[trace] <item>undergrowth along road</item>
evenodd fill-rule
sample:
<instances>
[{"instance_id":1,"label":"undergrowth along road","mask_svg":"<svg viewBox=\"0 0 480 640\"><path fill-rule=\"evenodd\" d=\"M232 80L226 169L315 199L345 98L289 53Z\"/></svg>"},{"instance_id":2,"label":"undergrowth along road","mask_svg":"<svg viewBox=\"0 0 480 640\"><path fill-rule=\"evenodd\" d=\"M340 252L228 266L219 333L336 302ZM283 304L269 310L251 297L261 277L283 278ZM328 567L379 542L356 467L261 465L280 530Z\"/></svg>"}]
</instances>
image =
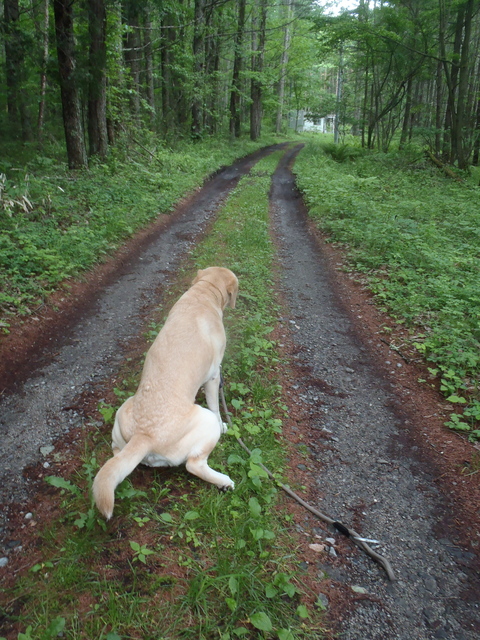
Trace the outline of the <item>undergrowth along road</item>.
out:
<instances>
[{"instance_id":1,"label":"undergrowth along road","mask_svg":"<svg viewBox=\"0 0 480 640\"><path fill-rule=\"evenodd\" d=\"M456 182L446 177L411 153L365 154L358 147L352 159L335 162L326 152L332 147L316 140L308 144L296 163L294 171L313 220L334 242L340 242L346 251L350 266L374 293L377 304L386 309L403 331L391 338L400 350L404 341L416 349L432 364L429 378L437 377L441 390L452 405L452 412L446 426L469 436L472 441L480 439L480 258L480 210L478 203L480 187L469 182Z\"/></svg>"},{"instance_id":2,"label":"undergrowth along road","mask_svg":"<svg viewBox=\"0 0 480 640\"><path fill-rule=\"evenodd\" d=\"M104 163L92 163L89 170L70 172L64 163L38 155L28 158L21 167L4 157L0 166L0 332L8 333L10 322L20 315L27 318L35 314L51 293L60 289L68 293L70 281L100 262L107 260L121 244L161 214L169 215L182 197L200 187L206 178L235 160L276 141L252 142L246 139L231 141L209 139L193 144L177 142L175 148L152 145L151 150L126 142L113 149Z\"/></svg>"}]
</instances>

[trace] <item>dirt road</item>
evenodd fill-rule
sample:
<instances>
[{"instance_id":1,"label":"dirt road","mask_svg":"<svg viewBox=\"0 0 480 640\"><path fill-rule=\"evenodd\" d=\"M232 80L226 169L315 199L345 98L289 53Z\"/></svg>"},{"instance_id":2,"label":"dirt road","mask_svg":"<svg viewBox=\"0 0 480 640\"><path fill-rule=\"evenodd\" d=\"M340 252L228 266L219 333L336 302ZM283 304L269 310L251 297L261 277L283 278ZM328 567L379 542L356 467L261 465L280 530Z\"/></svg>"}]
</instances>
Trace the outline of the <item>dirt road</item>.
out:
<instances>
[{"instance_id":1,"label":"dirt road","mask_svg":"<svg viewBox=\"0 0 480 640\"><path fill-rule=\"evenodd\" d=\"M279 287L286 309L279 332L290 366L285 373L284 387L291 418L288 430L298 457L293 456L294 471L308 488L310 502L336 519L381 542L380 552L390 559L398 580L389 583L383 571L352 544L332 531L327 534L335 540L330 554L309 551L308 543L325 537L325 528L306 514L297 519L297 528L305 540L306 563L317 579L313 584L330 614L332 623L342 640L429 640L434 638L473 640L480 637L480 589L478 567L480 533L477 505L468 513L468 485L448 460L445 472L439 467L440 451L429 451L430 443L423 431L430 401L441 405L440 397L423 398L420 409L414 399L424 391L416 381L416 368L394 353L380 340L368 295L357 291L336 269L337 254L322 243L310 229L289 168L299 148L287 150L273 178L271 195L272 231L279 248ZM9 544L9 518L29 492L29 474L21 474L24 467L41 459L40 450L83 420L78 399L109 377L122 359L122 347L139 332L144 318L196 240L239 175L252 165L254 157L217 176L213 191L200 191L171 221L134 250L119 274L84 307L76 322L71 321L61 337L46 341L52 358L24 380L15 393L6 393L0 407L2 438L3 539ZM446 444L453 436L443 433Z\"/></svg>"}]
</instances>

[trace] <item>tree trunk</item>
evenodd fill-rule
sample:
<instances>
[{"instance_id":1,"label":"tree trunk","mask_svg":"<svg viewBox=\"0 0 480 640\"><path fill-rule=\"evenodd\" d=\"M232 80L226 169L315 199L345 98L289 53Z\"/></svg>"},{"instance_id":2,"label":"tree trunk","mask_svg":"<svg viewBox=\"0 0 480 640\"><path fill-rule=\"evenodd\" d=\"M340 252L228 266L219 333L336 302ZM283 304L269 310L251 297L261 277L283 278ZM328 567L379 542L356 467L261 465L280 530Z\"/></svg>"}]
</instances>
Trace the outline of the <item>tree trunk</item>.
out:
<instances>
[{"instance_id":1,"label":"tree trunk","mask_svg":"<svg viewBox=\"0 0 480 640\"><path fill-rule=\"evenodd\" d=\"M443 111L443 102L442 79L442 65L441 61L438 61L436 75L436 98L435 121L435 154L439 157L441 149L441 131Z\"/></svg>"},{"instance_id":2,"label":"tree trunk","mask_svg":"<svg viewBox=\"0 0 480 640\"><path fill-rule=\"evenodd\" d=\"M5 59L7 94L7 110L9 122L12 132L20 130L22 139L26 140L30 138L30 127L23 87L25 67L24 62L25 49L22 34L19 27L19 0L4 0L4 22L5 44Z\"/></svg>"},{"instance_id":3,"label":"tree trunk","mask_svg":"<svg viewBox=\"0 0 480 640\"><path fill-rule=\"evenodd\" d=\"M474 166L479 166L480 148L480 98L477 102L476 121L476 128L475 126L476 135L474 145L472 162Z\"/></svg>"},{"instance_id":4,"label":"tree trunk","mask_svg":"<svg viewBox=\"0 0 480 640\"><path fill-rule=\"evenodd\" d=\"M161 76L162 118L163 132L165 136L173 127L172 91L171 68L171 45L175 39L175 30L172 23L171 14L165 13L162 17L162 38L160 52Z\"/></svg>"},{"instance_id":5,"label":"tree trunk","mask_svg":"<svg viewBox=\"0 0 480 640\"><path fill-rule=\"evenodd\" d=\"M285 91L287 68L289 57L289 51L291 36L291 25L293 0L286 0L286 20L284 34L284 39L283 48L280 65L280 75L278 87L278 104L276 122L276 133L279 134L282 128Z\"/></svg>"},{"instance_id":6,"label":"tree trunk","mask_svg":"<svg viewBox=\"0 0 480 640\"><path fill-rule=\"evenodd\" d=\"M242 61L243 57L243 51L242 51L245 27L245 16L246 0L239 0L238 24L235 39L235 52L231 91L230 98L230 135L233 137L240 137L241 133L240 93Z\"/></svg>"},{"instance_id":7,"label":"tree trunk","mask_svg":"<svg viewBox=\"0 0 480 640\"><path fill-rule=\"evenodd\" d=\"M149 114L150 127L153 132L155 128L156 113L155 102L153 64L153 59L151 35L152 27L148 4L145 11L144 28L144 48L145 60L146 82L146 96L150 111Z\"/></svg>"},{"instance_id":8,"label":"tree trunk","mask_svg":"<svg viewBox=\"0 0 480 640\"><path fill-rule=\"evenodd\" d=\"M193 48L194 70L194 92L192 104L192 118L191 133L193 138L200 138L202 134L203 124L203 93L205 54L204 37L205 25L205 0L195 0Z\"/></svg>"},{"instance_id":9,"label":"tree trunk","mask_svg":"<svg viewBox=\"0 0 480 640\"><path fill-rule=\"evenodd\" d=\"M443 145L443 152L444 160L449 163L453 163L456 159L457 138L456 95L460 60L463 31L465 4L458 6L458 10L455 29L455 35L452 60L450 68L450 61L446 53L446 25L445 2L440 2L440 27L439 40L441 56L447 85L447 103L445 115L445 119Z\"/></svg>"},{"instance_id":10,"label":"tree trunk","mask_svg":"<svg viewBox=\"0 0 480 640\"><path fill-rule=\"evenodd\" d=\"M89 150L90 156L97 155L102 159L106 158L108 150L108 139L106 109L106 12L104 0L88 0L90 49L89 50L89 72L88 123Z\"/></svg>"},{"instance_id":11,"label":"tree trunk","mask_svg":"<svg viewBox=\"0 0 480 640\"><path fill-rule=\"evenodd\" d=\"M47 73L47 68L49 53L49 0L44 0L44 14L43 31L42 35L43 39L43 43L41 67L40 80L40 94L37 124L37 131L39 140L42 141L44 124L46 101Z\"/></svg>"},{"instance_id":12,"label":"tree trunk","mask_svg":"<svg viewBox=\"0 0 480 640\"><path fill-rule=\"evenodd\" d=\"M267 6L267 0L260 0L259 5L259 14L258 34L252 28L252 69L251 92L250 123L250 137L253 142L261 136L262 109L262 97L263 85L261 77L263 70L264 61L266 28Z\"/></svg>"},{"instance_id":13,"label":"tree trunk","mask_svg":"<svg viewBox=\"0 0 480 640\"><path fill-rule=\"evenodd\" d=\"M413 78L409 77L407 85L406 96L405 108L403 120L402 130L399 145L399 150L403 149L407 140L409 132L410 126L410 118L412 102L412 88Z\"/></svg>"},{"instance_id":14,"label":"tree trunk","mask_svg":"<svg viewBox=\"0 0 480 640\"><path fill-rule=\"evenodd\" d=\"M456 138L453 142L455 145L455 153L459 168L463 170L468 167L468 154L466 150L465 136L466 136L464 129L466 125L466 104L468 89L470 40L471 38L472 24L474 0L466 0L463 21L464 28L459 71L458 90L455 132L456 130Z\"/></svg>"},{"instance_id":15,"label":"tree trunk","mask_svg":"<svg viewBox=\"0 0 480 640\"><path fill-rule=\"evenodd\" d=\"M56 37L57 53L59 68L61 97L68 162L70 170L87 166L87 157L83 132L80 104L77 88L75 74L73 15L73 4L71 0L54 0L55 29Z\"/></svg>"},{"instance_id":16,"label":"tree trunk","mask_svg":"<svg viewBox=\"0 0 480 640\"><path fill-rule=\"evenodd\" d=\"M136 0L125 0L122 4L127 27L127 31L124 37L124 53L125 61L130 73L131 87L131 95L130 102L132 114L137 121L140 117L140 61L141 55L140 51L141 47L139 31L139 7Z\"/></svg>"}]
</instances>

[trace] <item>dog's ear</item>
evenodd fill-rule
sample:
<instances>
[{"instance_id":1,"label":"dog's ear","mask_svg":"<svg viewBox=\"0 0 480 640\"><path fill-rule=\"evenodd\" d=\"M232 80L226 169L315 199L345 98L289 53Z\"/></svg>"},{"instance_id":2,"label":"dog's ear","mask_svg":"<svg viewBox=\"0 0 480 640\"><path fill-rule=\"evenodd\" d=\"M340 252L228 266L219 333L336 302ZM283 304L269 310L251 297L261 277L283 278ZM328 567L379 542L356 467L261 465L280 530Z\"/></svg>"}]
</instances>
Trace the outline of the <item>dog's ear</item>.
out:
<instances>
[{"instance_id":1,"label":"dog's ear","mask_svg":"<svg viewBox=\"0 0 480 640\"><path fill-rule=\"evenodd\" d=\"M228 300L228 304L231 308L235 308L237 295L238 291L238 279L234 276L229 282L227 286Z\"/></svg>"},{"instance_id":2,"label":"dog's ear","mask_svg":"<svg viewBox=\"0 0 480 640\"><path fill-rule=\"evenodd\" d=\"M196 276L192 282L192 285L196 284L201 278L204 272L204 270L198 270Z\"/></svg>"}]
</instances>

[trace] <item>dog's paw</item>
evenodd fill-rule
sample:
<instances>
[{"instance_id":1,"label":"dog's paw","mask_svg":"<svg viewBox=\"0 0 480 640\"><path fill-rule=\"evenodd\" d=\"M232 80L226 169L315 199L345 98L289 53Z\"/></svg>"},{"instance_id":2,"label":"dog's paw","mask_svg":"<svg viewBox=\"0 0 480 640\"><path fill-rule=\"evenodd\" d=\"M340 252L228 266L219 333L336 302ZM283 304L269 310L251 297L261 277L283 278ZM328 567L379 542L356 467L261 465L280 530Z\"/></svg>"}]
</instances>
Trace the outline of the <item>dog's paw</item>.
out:
<instances>
[{"instance_id":1,"label":"dog's paw","mask_svg":"<svg viewBox=\"0 0 480 640\"><path fill-rule=\"evenodd\" d=\"M235 486L234 482L233 481L229 479L229 482L223 486L219 487L219 490L223 492L225 492L229 490L234 490Z\"/></svg>"}]
</instances>

